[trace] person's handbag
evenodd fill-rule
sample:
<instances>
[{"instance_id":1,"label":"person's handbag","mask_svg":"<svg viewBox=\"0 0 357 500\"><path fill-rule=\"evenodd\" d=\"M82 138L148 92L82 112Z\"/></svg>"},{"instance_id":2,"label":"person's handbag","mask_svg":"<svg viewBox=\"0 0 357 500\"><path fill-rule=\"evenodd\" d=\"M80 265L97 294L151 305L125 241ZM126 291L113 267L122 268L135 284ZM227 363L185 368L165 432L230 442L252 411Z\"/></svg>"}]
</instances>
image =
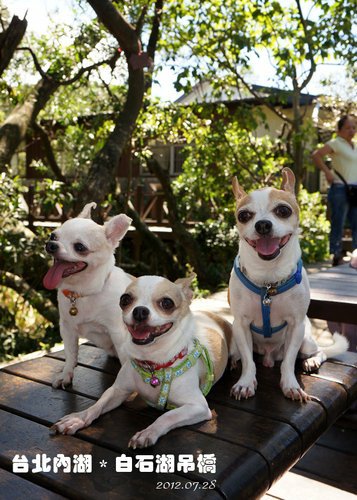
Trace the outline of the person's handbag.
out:
<instances>
[{"instance_id":1,"label":"person's handbag","mask_svg":"<svg viewBox=\"0 0 357 500\"><path fill-rule=\"evenodd\" d=\"M357 185L352 185L347 183L343 176L335 170L335 172L340 179L342 180L345 185L347 197L348 201L351 206L357 206Z\"/></svg>"}]
</instances>

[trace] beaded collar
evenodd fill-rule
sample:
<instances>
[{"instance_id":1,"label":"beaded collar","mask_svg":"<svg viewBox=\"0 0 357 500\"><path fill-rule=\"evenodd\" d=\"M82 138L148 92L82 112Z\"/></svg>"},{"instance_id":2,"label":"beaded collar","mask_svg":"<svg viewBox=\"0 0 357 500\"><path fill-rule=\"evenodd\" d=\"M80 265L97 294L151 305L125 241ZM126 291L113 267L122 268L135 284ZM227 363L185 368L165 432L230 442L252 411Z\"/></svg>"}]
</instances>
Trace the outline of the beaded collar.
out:
<instances>
[{"instance_id":1,"label":"beaded collar","mask_svg":"<svg viewBox=\"0 0 357 500\"><path fill-rule=\"evenodd\" d=\"M200 387L202 393L206 396L212 387L214 380L214 372L212 362L206 347L201 344L198 339L194 339L194 347L192 351L186 355L184 359L179 365L172 367L160 368L157 370L149 371L137 363L137 360L131 360L131 363L134 368L140 375L144 382L153 386L156 387L160 386L160 391L156 405L147 401L147 403L161 410L174 408L174 406L168 403L169 394L172 380L182 375L195 365L201 356L206 368L206 375L204 383ZM152 384L154 376L158 383Z\"/></svg>"}]
</instances>

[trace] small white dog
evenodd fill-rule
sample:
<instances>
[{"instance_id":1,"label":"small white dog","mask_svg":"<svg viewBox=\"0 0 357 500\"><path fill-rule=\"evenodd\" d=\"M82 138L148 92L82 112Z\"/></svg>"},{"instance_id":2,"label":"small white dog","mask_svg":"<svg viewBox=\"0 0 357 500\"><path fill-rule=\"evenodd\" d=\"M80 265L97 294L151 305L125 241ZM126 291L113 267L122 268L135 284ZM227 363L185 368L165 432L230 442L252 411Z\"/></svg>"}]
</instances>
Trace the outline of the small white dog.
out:
<instances>
[{"instance_id":1,"label":"small white dog","mask_svg":"<svg viewBox=\"0 0 357 500\"><path fill-rule=\"evenodd\" d=\"M193 424L212 417L205 396L213 384L223 375L228 359L227 339L231 334L231 325L214 314L208 313L192 313L189 306L192 298L192 292L190 288L192 277L178 280L174 283L162 277L144 276L133 281L122 296L120 300L124 321L127 327L124 349L128 358L120 370L113 386L109 388L95 404L86 410L64 417L52 427L57 432L65 434L73 434L78 430L89 425L102 414L114 409L124 402L132 392L136 391L151 405L161 409L170 409L147 428L135 434L129 441L129 447L142 448L155 444L160 437L176 427Z\"/></svg>"},{"instance_id":2,"label":"small white dog","mask_svg":"<svg viewBox=\"0 0 357 500\"><path fill-rule=\"evenodd\" d=\"M43 283L46 289L58 289L58 300L60 319L60 333L64 343L65 361L63 371L53 380L53 387L65 387L71 384L78 356L78 339L82 337L90 340L113 356L119 356L122 362L121 349L124 326L121 312L118 306L119 300L132 278L121 269L115 266L114 251L130 226L131 219L123 214L117 215L101 226L91 220L91 209L97 206L93 202L86 205L78 217L67 221L52 233L45 249L54 259L54 263L44 278Z\"/></svg>"},{"instance_id":3,"label":"small white dog","mask_svg":"<svg viewBox=\"0 0 357 500\"><path fill-rule=\"evenodd\" d=\"M306 401L310 397L298 384L294 371L297 355L305 359L303 366L306 371L315 370L328 358L341 353L348 349L347 339L338 334L334 334L334 344L321 350L311 336L311 325L306 315L310 299L308 277L302 266L299 239L299 209L294 192L295 180L293 172L286 167L283 171L282 189L268 188L258 190L247 195L239 184L237 178L233 178L233 190L236 200L236 214L239 237L239 252L232 271L229 286L229 294L231 310L234 317L232 346L237 343L231 354L233 359L242 359L242 374L238 381L232 388L231 394L237 399L252 397L257 386L255 365L253 359L253 350L264 356L263 362L264 366L272 367L275 360L282 360L281 369L281 387L285 396L294 400Z\"/></svg>"}]
</instances>

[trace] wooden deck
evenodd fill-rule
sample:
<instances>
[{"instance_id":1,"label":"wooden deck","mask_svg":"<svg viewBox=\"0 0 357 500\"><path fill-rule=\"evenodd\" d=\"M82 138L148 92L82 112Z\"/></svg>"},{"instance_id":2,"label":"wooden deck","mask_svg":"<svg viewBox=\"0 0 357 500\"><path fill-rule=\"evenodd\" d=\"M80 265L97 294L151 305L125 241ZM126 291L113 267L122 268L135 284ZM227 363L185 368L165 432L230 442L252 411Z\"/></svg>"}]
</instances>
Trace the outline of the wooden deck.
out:
<instances>
[{"instance_id":1,"label":"wooden deck","mask_svg":"<svg viewBox=\"0 0 357 500\"><path fill-rule=\"evenodd\" d=\"M357 398L357 355L348 353L337 360L326 362L316 375L298 374L306 391L313 396L313 401L303 404L285 399L279 388L279 366L273 369L265 368L258 362L258 388L256 396L245 401L236 401L229 396L229 391L239 374L239 370L227 372L211 392L208 398L210 406L217 413L217 418L209 422L174 430L164 437L152 448L144 450L130 450L126 447L130 437L153 421L160 413L147 406L138 398L101 417L90 427L73 436L50 436L49 427L66 413L83 409L92 404L113 381L119 365L94 346L82 345L72 388L67 391L51 389L52 376L63 366L63 352L9 366L0 371L0 499L40 499L73 498L78 499L119 498L123 500L173 498L244 499L257 498L265 493L282 474L296 463L319 438L319 447L314 446L296 466L301 471L309 470L319 478L318 467L328 459L328 474L332 483L352 493L357 491L356 455L357 448L354 434L345 428L337 434L332 430L321 436ZM142 472L136 467L139 455L151 455L151 462L173 454L175 463L172 472ZM77 454L92 455L92 473L73 471ZM214 454L215 472L199 471L197 459L200 454ZM72 460L72 472L53 471L53 459L62 455ZM13 458L17 455L28 459L30 470L26 473L13 473ZM116 458L124 455L132 460L132 472L115 472ZM178 465L182 453L191 456L194 462L194 470L183 472ZM334 450L340 443L344 445L343 453Z\"/></svg>"},{"instance_id":2,"label":"wooden deck","mask_svg":"<svg viewBox=\"0 0 357 500\"><path fill-rule=\"evenodd\" d=\"M311 300L308 315L313 318L323 319L329 321L357 324L357 270L349 266L349 264L344 264L309 275L309 279L311 292Z\"/></svg>"}]
</instances>

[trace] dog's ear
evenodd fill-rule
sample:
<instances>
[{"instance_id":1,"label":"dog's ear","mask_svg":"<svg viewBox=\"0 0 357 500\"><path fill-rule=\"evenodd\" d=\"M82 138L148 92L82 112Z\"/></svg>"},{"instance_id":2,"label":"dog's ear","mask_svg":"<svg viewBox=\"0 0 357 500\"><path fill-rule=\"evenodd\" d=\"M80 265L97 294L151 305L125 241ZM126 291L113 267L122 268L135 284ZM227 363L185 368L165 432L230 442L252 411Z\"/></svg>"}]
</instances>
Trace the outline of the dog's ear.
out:
<instances>
[{"instance_id":1,"label":"dog's ear","mask_svg":"<svg viewBox=\"0 0 357 500\"><path fill-rule=\"evenodd\" d=\"M182 288L182 290L185 296L188 301L191 301L193 297L193 292L191 288L192 281L195 279L196 275L197 274L193 273L191 275L185 278L176 279L175 284Z\"/></svg>"},{"instance_id":2,"label":"dog's ear","mask_svg":"<svg viewBox=\"0 0 357 500\"><path fill-rule=\"evenodd\" d=\"M104 229L106 237L113 247L114 249L118 246L120 241L125 235L128 230L131 223L133 220L124 214L120 214L115 216L104 224Z\"/></svg>"},{"instance_id":3,"label":"dog's ear","mask_svg":"<svg viewBox=\"0 0 357 500\"><path fill-rule=\"evenodd\" d=\"M98 205L94 202L89 202L91 203L86 204L83 208L79 215L76 217L80 218L84 218L91 219L91 210L96 208L97 206Z\"/></svg>"},{"instance_id":4,"label":"dog's ear","mask_svg":"<svg viewBox=\"0 0 357 500\"><path fill-rule=\"evenodd\" d=\"M232 180L232 189L235 196L237 203L242 197L246 196L246 192L243 190L238 181L237 177L233 177Z\"/></svg>"},{"instance_id":5,"label":"dog's ear","mask_svg":"<svg viewBox=\"0 0 357 500\"><path fill-rule=\"evenodd\" d=\"M286 167L282 170L282 178L283 176L282 182L281 189L287 191L288 191L295 195L295 176L293 172L290 168Z\"/></svg>"}]
</instances>

